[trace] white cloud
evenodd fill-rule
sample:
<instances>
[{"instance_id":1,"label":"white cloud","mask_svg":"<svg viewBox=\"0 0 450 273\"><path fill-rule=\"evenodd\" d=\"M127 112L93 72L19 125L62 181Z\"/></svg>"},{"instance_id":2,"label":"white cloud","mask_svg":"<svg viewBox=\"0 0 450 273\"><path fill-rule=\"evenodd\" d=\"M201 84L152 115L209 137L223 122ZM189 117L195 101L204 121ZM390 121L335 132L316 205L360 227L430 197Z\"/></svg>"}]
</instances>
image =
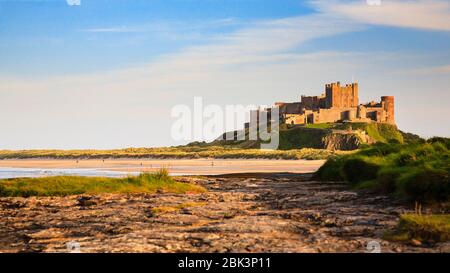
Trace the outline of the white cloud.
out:
<instances>
[{"instance_id":1,"label":"white cloud","mask_svg":"<svg viewBox=\"0 0 450 273\"><path fill-rule=\"evenodd\" d=\"M184 32L202 31L226 27L233 26L237 26L241 25L246 22L231 17L226 18L217 19L209 20L204 20L178 21L154 21L149 23L137 25L127 26L123 25L119 26L101 27L95 27L83 29L79 30L82 32L101 33L110 33L147 32L167 32L178 33L182 34Z\"/></svg>"},{"instance_id":2,"label":"white cloud","mask_svg":"<svg viewBox=\"0 0 450 273\"><path fill-rule=\"evenodd\" d=\"M406 70L406 73L409 73L415 75L446 75L450 74L450 65L443 65L441 66L436 66L426 67L410 70Z\"/></svg>"},{"instance_id":3,"label":"white cloud","mask_svg":"<svg viewBox=\"0 0 450 273\"><path fill-rule=\"evenodd\" d=\"M368 5L366 1L360 0L341 1L331 0L319 0L312 3L323 12L333 13L337 15L341 15L354 20L364 23L399 27L414 28L441 31L450 31L450 2L446 0L381 0L381 5Z\"/></svg>"},{"instance_id":4,"label":"white cloud","mask_svg":"<svg viewBox=\"0 0 450 273\"><path fill-rule=\"evenodd\" d=\"M141 30L127 27L125 26L121 26L119 27L101 28L93 28L80 30L83 32L100 33L124 33L137 32L141 32Z\"/></svg>"}]
</instances>

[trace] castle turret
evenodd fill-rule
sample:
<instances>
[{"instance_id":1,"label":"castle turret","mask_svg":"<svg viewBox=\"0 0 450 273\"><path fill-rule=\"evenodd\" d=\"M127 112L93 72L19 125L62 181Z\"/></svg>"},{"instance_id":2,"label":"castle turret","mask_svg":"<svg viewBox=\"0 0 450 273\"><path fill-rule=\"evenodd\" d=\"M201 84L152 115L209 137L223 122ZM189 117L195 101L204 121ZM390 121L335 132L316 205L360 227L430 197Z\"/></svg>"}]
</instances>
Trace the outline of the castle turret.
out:
<instances>
[{"instance_id":1,"label":"castle turret","mask_svg":"<svg viewBox=\"0 0 450 273\"><path fill-rule=\"evenodd\" d=\"M384 96L380 98L382 99L381 100L385 113L386 111L385 122L387 122L393 124L395 124L394 107L394 97L392 96Z\"/></svg>"},{"instance_id":2,"label":"castle turret","mask_svg":"<svg viewBox=\"0 0 450 273\"><path fill-rule=\"evenodd\" d=\"M358 83L352 83L351 86L353 98L352 103L352 107L357 107L359 104L359 100L358 87Z\"/></svg>"}]
</instances>

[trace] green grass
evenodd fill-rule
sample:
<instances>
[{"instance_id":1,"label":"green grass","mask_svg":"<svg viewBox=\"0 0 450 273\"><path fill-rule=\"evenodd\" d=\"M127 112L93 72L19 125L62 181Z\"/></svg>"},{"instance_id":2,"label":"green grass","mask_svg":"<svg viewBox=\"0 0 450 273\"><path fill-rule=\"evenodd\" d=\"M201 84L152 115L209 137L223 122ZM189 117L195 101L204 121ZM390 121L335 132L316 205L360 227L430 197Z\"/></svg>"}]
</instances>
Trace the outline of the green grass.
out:
<instances>
[{"instance_id":1,"label":"green grass","mask_svg":"<svg viewBox=\"0 0 450 273\"><path fill-rule=\"evenodd\" d=\"M404 143L417 143L419 142L424 143L425 141L426 140L417 135L412 133L404 132L400 130L399 131L403 137Z\"/></svg>"},{"instance_id":2,"label":"green grass","mask_svg":"<svg viewBox=\"0 0 450 273\"><path fill-rule=\"evenodd\" d=\"M367 134L376 141L385 143L392 142L396 142L403 143L404 139L402 134L395 125L388 124L384 123L364 123L361 122L357 123L350 123L336 124L333 129L347 130L351 127L352 130L356 130L358 129L366 131Z\"/></svg>"},{"instance_id":3,"label":"green grass","mask_svg":"<svg viewBox=\"0 0 450 273\"><path fill-rule=\"evenodd\" d=\"M431 215L405 214L400 216L400 220L396 230L394 232L388 233L384 236L388 239L396 241L405 241L416 240L420 242L432 243L450 241L450 215L446 214L438 215L439 214Z\"/></svg>"},{"instance_id":4,"label":"green grass","mask_svg":"<svg viewBox=\"0 0 450 273\"><path fill-rule=\"evenodd\" d=\"M279 149L282 150L298 149L305 148L310 148L319 149L323 148L322 139L326 136L331 133L331 131L322 129L314 128L308 128L297 126L280 131L279 140Z\"/></svg>"},{"instance_id":5,"label":"green grass","mask_svg":"<svg viewBox=\"0 0 450 273\"><path fill-rule=\"evenodd\" d=\"M280 128L280 142L279 149L282 150L305 148L307 147L319 149L324 147L323 139L333 134L333 130L360 130L365 131L367 135L377 142L386 143L403 143L404 139L402 134L395 125L380 123L321 123L319 124L309 124L302 126L285 126Z\"/></svg>"},{"instance_id":6,"label":"green grass","mask_svg":"<svg viewBox=\"0 0 450 273\"><path fill-rule=\"evenodd\" d=\"M336 126L335 125L334 123L319 123L317 124L307 124L303 127L307 128L324 129L332 129Z\"/></svg>"},{"instance_id":7,"label":"green grass","mask_svg":"<svg viewBox=\"0 0 450 273\"><path fill-rule=\"evenodd\" d=\"M124 178L89 177L67 176L62 176L35 178L17 178L0 180L0 196L7 197L54 196L62 196L84 194L117 193L145 193L166 192L182 194L190 192L197 193L205 192L206 190L199 186L187 183L176 182L173 178L169 176L166 170L161 170L155 173L144 173L138 176L132 176Z\"/></svg>"},{"instance_id":8,"label":"green grass","mask_svg":"<svg viewBox=\"0 0 450 273\"><path fill-rule=\"evenodd\" d=\"M357 188L369 188L412 201L427 202L445 202L450 200L450 156L448 139L442 138L433 138L424 143L419 142L407 144L381 143L366 147L355 153L331 158L316 172L315 177L320 180L337 181L347 181Z\"/></svg>"},{"instance_id":9,"label":"green grass","mask_svg":"<svg viewBox=\"0 0 450 273\"><path fill-rule=\"evenodd\" d=\"M282 124L279 131L279 143L278 150L290 150L307 148L318 149L322 149L324 146L322 140L324 137L331 133L331 130L322 129L323 125L319 124L312 126L311 124L311 128L303 126ZM245 149L250 148L252 149L260 147L262 141L249 140L233 141L217 140L210 144L215 145L219 145L223 147L227 147ZM249 137L248 129L245 133L247 140Z\"/></svg>"},{"instance_id":10,"label":"green grass","mask_svg":"<svg viewBox=\"0 0 450 273\"><path fill-rule=\"evenodd\" d=\"M319 168L315 174L314 173L315 178L319 179L323 181L342 181L346 180L345 174L344 174L343 170L343 166L345 159L345 157L339 156L334 156L332 157L331 157Z\"/></svg>"}]
</instances>

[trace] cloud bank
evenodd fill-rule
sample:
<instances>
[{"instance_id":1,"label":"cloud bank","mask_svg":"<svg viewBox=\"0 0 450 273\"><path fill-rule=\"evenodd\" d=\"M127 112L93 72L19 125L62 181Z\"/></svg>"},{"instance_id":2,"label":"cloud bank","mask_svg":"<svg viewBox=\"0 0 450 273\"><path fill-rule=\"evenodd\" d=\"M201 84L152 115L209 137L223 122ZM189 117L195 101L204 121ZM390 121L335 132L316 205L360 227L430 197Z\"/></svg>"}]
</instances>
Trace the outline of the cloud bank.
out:
<instances>
[{"instance_id":1,"label":"cloud bank","mask_svg":"<svg viewBox=\"0 0 450 273\"><path fill-rule=\"evenodd\" d=\"M344 16L348 18L363 23L399 27L413 28L438 31L450 31L450 2L442 0L381 0L381 5L368 5L366 1L338 1L330 0L320 1L313 1L313 4L323 12L332 13Z\"/></svg>"}]
</instances>

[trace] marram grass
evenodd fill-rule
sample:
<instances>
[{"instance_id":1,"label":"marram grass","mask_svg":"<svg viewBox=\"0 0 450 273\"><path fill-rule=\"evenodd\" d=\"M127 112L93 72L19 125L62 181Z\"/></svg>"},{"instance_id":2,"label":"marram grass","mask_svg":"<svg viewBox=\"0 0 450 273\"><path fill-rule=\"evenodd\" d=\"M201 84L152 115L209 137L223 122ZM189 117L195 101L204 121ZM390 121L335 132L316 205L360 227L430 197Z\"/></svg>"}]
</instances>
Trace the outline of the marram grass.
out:
<instances>
[{"instance_id":1,"label":"marram grass","mask_svg":"<svg viewBox=\"0 0 450 273\"><path fill-rule=\"evenodd\" d=\"M228 159L317 159L327 159L330 155L341 154L345 154L345 152L336 151L336 152L320 149L305 148L301 149L285 150L242 149L224 146L184 146L180 147L154 148L132 148L112 150L19 150L15 151L11 150L0 150L0 159L25 159L38 158L61 159L103 159L126 158L170 159L188 159L205 158Z\"/></svg>"},{"instance_id":2,"label":"marram grass","mask_svg":"<svg viewBox=\"0 0 450 273\"><path fill-rule=\"evenodd\" d=\"M144 173L137 176L131 176L124 178L90 177L70 176L61 176L34 178L16 178L0 180L0 196L5 197L19 197L42 196L63 196L83 194L122 193L151 193L162 192L182 194L189 193L199 193L207 191L203 187L187 183L178 182L168 175L167 170L161 170L155 173Z\"/></svg>"},{"instance_id":3,"label":"marram grass","mask_svg":"<svg viewBox=\"0 0 450 273\"><path fill-rule=\"evenodd\" d=\"M396 231L385 235L386 239L397 241L402 241L417 240L421 242L443 242L450 241L450 214L419 215L417 214L404 214L400 216L400 220Z\"/></svg>"},{"instance_id":4,"label":"marram grass","mask_svg":"<svg viewBox=\"0 0 450 273\"><path fill-rule=\"evenodd\" d=\"M320 180L329 181L347 181L356 188L369 188L414 202L437 203L450 201L450 139L440 138L435 138L427 141L407 144L390 143L386 144L380 143L363 148L355 153L344 156L332 157L316 172L315 177Z\"/></svg>"}]
</instances>

